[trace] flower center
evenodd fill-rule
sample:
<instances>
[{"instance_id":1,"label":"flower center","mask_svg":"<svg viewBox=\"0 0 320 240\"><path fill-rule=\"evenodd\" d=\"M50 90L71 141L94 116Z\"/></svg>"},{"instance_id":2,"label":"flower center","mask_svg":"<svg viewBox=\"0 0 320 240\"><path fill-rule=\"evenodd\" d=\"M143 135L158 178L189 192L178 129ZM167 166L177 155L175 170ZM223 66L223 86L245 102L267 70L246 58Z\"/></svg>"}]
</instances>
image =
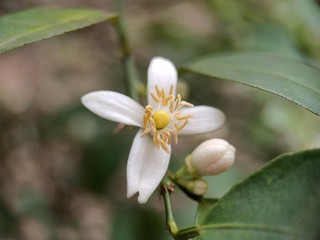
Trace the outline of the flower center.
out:
<instances>
[{"instance_id":1,"label":"flower center","mask_svg":"<svg viewBox=\"0 0 320 240\"><path fill-rule=\"evenodd\" d=\"M166 127L170 122L170 117L166 111L162 110L159 110L155 112L152 117L155 123L157 131L158 130L160 130Z\"/></svg>"},{"instance_id":2,"label":"flower center","mask_svg":"<svg viewBox=\"0 0 320 240\"><path fill-rule=\"evenodd\" d=\"M181 130L189 123L189 119L193 116L190 114L182 115L180 110L184 107L193 107L193 105L187 102L181 100L181 96L178 94L177 98L173 94L173 86L171 86L168 94L162 89L155 85L156 92L150 92L150 94L155 103L155 106L148 105L145 107L143 119L143 126L144 130L141 137L143 137L150 133L157 148L161 148L168 153L170 152L168 145L172 144L171 143L171 134L173 134L174 141L177 143L178 141L178 135Z\"/></svg>"}]
</instances>

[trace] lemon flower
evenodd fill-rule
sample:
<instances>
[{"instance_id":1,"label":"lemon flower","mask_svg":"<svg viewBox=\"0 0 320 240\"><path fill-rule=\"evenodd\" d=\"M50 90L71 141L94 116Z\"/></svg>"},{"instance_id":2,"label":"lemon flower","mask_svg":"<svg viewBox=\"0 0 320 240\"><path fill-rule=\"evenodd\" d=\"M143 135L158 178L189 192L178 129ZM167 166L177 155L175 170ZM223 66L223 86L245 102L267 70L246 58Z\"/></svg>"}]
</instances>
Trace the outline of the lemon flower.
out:
<instances>
[{"instance_id":1,"label":"lemon flower","mask_svg":"<svg viewBox=\"0 0 320 240\"><path fill-rule=\"evenodd\" d=\"M127 166L127 197L131 197L138 192L139 194L138 199L139 203L145 203L157 187L166 173L169 163L171 152L171 144L173 141L177 144L179 135L190 134L198 134L210 132L220 127L223 123L225 119L224 114L219 110L215 108L207 106L199 106L195 107L191 104L182 100L179 94L176 97L177 73L176 69L171 61L161 57L154 57L151 61L148 70L147 96L148 104L145 108L132 99L120 93L109 91L97 91L86 94L82 98L82 102L89 110L103 118L113 121L128 125L136 126L140 128L134 139L129 155Z\"/></svg>"}]
</instances>

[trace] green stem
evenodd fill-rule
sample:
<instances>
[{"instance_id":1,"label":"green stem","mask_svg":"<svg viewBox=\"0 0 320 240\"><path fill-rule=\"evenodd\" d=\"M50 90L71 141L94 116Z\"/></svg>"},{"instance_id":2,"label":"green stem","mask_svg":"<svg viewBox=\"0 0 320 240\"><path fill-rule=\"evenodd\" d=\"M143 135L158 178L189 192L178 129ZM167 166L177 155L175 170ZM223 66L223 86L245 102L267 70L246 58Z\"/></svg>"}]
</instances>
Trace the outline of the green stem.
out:
<instances>
[{"instance_id":1,"label":"green stem","mask_svg":"<svg viewBox=\"0 0 320 240\"><path fill-rule=\"evenodd\" d=\"M176 223L174 219L172 210L170 194L173 190L173 186L174 186L171 180L166 177L165 177L162 182L161 185L161 193L163 197L164 201L166 216L166 224L169 231L173 236L174 237L178 232L179 231Z\"/></svg>"},{"instance_id":2,"label":"green stem","mask_svg":"<svg viewBox=\"0 0 320 240\"><path fill-rule=\"evenodd\" d=\"M176 240L185 240L193 238L197 236L199 236L199 232L196 226L191 226L193 227L187 227L189 228L182 229L174 236Z\"/></svg>"},{"instance_id":3,"label":"green stem","mask_svg":"<svg viewBox=\"0 0 320 240\"><path fill-rule=\"evenodd\" d=\"M179 179L190 175L188 169L187 170L186 164L182 164L184 165L173 174L169 177L174 177L175 179Z\"/></svg>"},{"instance_id":4,"label":"green stem","mask_svg":"<svg viewBox=\"0 0 320 240\"><path fill-rule=\"evenodd\" d=\"M120 44L121 56L123 64L125 75L125 81L128 94L134 99L134 100L139 101L139 96L138 92L140 84L140 82L133 58L131 54L131 50L129 44L126 30L125 26L124 11L124 1L122 0L118 0L116 1L117 5L117 9L119 17L118 18L116 22L116 26L118 31Z\"/></svg>"}]
</instances>

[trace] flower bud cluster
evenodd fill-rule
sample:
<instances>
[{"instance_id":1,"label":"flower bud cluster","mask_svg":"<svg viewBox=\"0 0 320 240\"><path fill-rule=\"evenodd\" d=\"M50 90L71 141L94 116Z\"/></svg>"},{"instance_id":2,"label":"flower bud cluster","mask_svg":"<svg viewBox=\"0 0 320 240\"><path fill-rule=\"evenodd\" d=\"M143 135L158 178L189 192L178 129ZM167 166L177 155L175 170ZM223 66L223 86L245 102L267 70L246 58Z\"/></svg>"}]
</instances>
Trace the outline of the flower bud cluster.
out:
<instances>
[{"instance_id":1,"label":"flower bud cluster","mask_svg":"<svg viewBox=\"0 0 320 240\"><path fill-rule=\"evenodd\" d=\"M190 155L186 157L184 166L177 172L175 176L178 180L178 183L188 190L191 193L198 196L201 196L207 192L208 186L206 181L201 176L208 176L220 174L228 169L233 165L235 158L235 148L226 141L222 139L210 139L200 144Z\"/></svg>"}]
</instances>

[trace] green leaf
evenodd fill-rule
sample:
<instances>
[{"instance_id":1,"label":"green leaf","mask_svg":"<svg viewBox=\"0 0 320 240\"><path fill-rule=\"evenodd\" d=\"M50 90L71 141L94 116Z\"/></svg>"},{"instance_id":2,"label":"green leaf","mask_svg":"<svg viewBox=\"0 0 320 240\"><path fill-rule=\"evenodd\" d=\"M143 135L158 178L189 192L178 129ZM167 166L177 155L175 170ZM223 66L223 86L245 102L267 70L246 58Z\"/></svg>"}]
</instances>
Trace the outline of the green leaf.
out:
<instances>
[{"instance_id":1,"label":"green leaf","mask_svg":"<svg viewBox=\"0 0 320 240\"><path fill-rule=\"evenodd\" d=\"M38 8L4 16L0 18L0 53L30 43L71 31L89 26L98 23L108 20L116 19L116 15L103 12L98 10L84 9L65 9L43 8Z\"/></svg>"},{"instance_id":2,"label":"green leaf","mask_svg":"<svg viewBox=\"0 0 320 240\"><path fill-rule=\"evenodd\" d=\"M292 101L314 113L320 116L320 69L315 68L298 62L273 56L268 54L260 54L240 53L240 54L217 56L209 56L203 59L194 62L182 68L182 70L196 73L211 77L219 78L225 80L230 80L258 88L262 90L268 91L286 98Z\"/></svg>"},{"instance_id":3,"label":"green leaf","mask_svg":"<svg viewBox=\"0 0 320 240\"><path fill-rule=\"evenodd\" d=\"M319 235L320 223L319 219L320 213L320 149L291 154L283 155L273 160L260 170L233 188L222 198L218 202L210 204L205 212L204 207L200 202L197 220L197 229L200 234L199 239L204 240L208 239L231 240L254 240L311 239L316 239Z\"/></svg>"},{"instance_id":4,"label":"green leaf","mask_svg":"<svg viewBox=\"0 0 320 240\"><path fill-rule=\"evenodd\" d=\"M202 221L203 223L204 218L207 214L219 200L220 199L203 198L199 203L197 211L195 223L196 225L201 224Z\"/></svg>"}]
</instances>

